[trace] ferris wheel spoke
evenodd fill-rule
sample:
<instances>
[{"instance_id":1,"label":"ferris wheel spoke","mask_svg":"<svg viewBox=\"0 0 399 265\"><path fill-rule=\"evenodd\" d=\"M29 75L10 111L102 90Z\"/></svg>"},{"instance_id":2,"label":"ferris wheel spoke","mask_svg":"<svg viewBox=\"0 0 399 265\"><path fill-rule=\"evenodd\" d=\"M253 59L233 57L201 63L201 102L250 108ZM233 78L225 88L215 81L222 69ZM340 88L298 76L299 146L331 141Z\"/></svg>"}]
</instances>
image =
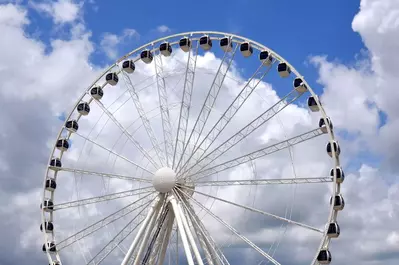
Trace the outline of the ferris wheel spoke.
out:
<instances>
[{"instance_id":1,"label":"ferris wheel spoke","mask_svg":"<svg viewBox=\"0 0 399 265\"><path fill-rule=\"evenodd\" d=\"M225 78L232 63L236 52L239 45L236 44L232 52L225 52L218 69L216 73L205 100L202 106L193 128L188 139L186 143L181 157L178 163L177 168L180 164L184 164L179 170L179 171L183 168L188 164L189 160L183 161L185 156L187 152L187 149L191 142L193 142L192 152L197 145L204 128L206 124L212 109L218 96L220 90L224 82ZM190 156L189 154L186 155Z\"/></svg>"},{"instance_id":2,"label":"ferris wheel spoke","mask_svg":"<svg viewBox=\"0 0 399 265\"><path fill-rule=\"evenodd\" d=\"M62 203L54 205L54 211L74 207L78 207L88 205L90 204L113 200L117 199L122 198L139 195L151 192L154 192L151 190L147 190L153 187L151 186L146 186L148 187L144 187L121 192L113 193L105 195L93 197L67 202Z\"/></svg>"},{"instance_id":3,"label":"ferris wheel spoke","mask_svg":"<svg viewBox=\"0 0 399 265\"><path fill-rule=\"evenodd\" d=\"M63 168L57 168L58 171L62 172L62 171L66 172L70 172L74 173L81 174L96 176L109 178L113 178L125 180L141 182L147 183L151 183L151 180L149 179L144 179L130 176L118 174L101 172L90 171L88 170L78 169L62 167Z\"/></svg>"},{"instance_id":4,"label":"ferris wheel spoke","mask_svg":"<svg viewBox=\"0 0 399 265\"><path fill-rule=\"evenodd\" d=\"M290 147L308 140L312 139L325 133L320 129L318 128L294 137L260 149L255 151L230 160L217 165L211 166L195 173L187 176L187 178L191 178L195 181L217 173L240 165L257 159L271 154Z\"/></svg>"},{"instance_id":5,"label":"ferris wheel spoke","mask_svg":"<svg viewBox=\"0 0 399 265\"><path fill-rule=\"evenodd\" d=\"M252 93L267 74L270 70L272 66L264 67L262 62L256 71L247 82L239 93L223 114L203 139L197 146L188 159L188 161L198 152L199 160L204 155L217 138L222 132L233 118ZM260 76L257 80L256 78L260 73Z\"/></svg>"},{"instance_id":6,"label":"ferris wheel spoke","mask_svg":"<svg viewBox=\"0 0 399 265\"><path fill-rule=\"evenodd\" d=\"M198 206L204 210L217 221L228 229L239 238L249 245L251 247L260 254L266 258L271 262L276 265L282 265L278 262L272 257L261 249L255 244L247 238L239 233L238 231L226 222L216 215L203 205L195 199L191 198L193 202L195 202Z\"/></svg>"},{"instance_id":7,"label":"ferris wheel spoke","mask_svg":"<svg viewBox=\"0 0 399 265\"><path fill-rule=\"evenodd\" d=\"M126 72L122 71L122 76L124 80L125 85L127 86L132 100L138 113L143 125L150 140L153 148L155 151L158 158L162 165L163 164L165 163L165 158L161 150L160 145L152 128L145 112L142 104L140 100L139 95L130 78Z\"/></svg>"},{"instance_id":8,"label":"ferris wheel spoke","mask_svg":"<svg viewBox=\"0 0 399 265\"><path fill-rule=\"evenodd\" d=\"M277 219L291 224L296 225L309 230L321 233L325 232L324 231L320 229L311 226L298 222L282 217L263 211L259 210L255 208L236 203L217 197L212 195L197 191L194 190L194 192L210 198L212 198L243 209L247 210ZM191 188L187 188L185 189L189 189Z\"/></svg>"},{"instance_id":9,"label":"ferris wheel spoke","mask_svg":"<svg viewBox=\"0 0 399 265\"><path fill-rule=\"evenodd\" d=\"M170 120L170 116L168 104L168 100L165 81L164 78L162 59L160 51L158 49L158 54L159 55L155 54L154 59L155 70L157 83L158 92L160 108L162 123L163 134L164 138L165 146L166 166L170 167L171 159L173 159L173 151L172 128Z\"/></svg>"},{"instance_id":10,"label":"ferris wheel spoke","mask_svg":"<svg viewBox=\"0 0 399 265\"><path fill-rule=\"evenodd\" d=\"M89 142L101 148L118 157L135 166L152 175L154 175L154 173L143 167L125 157L104 146L89 138L80 134L77 132L74 133L79 136Z\"/></svg>"},{"instance_id":11,"label":"ferris wheel spoke","mask_svg":"<svg viewBox=\"0 0 399 265\"><path fill-rule=\"evenodd\" d=\"M106 114L123 133L133 144L147 159L155 168L158 168L159 166L153 159L151 156L129 132L123 126L107 108L100 101L96 100L93 98L94 100L97 104Z\"/></svg>"},{"instance_id":12,"label":"ferris wheel spoke","mask_svg":"<svg viewBox=\"0 0 399 265\"><path fill-rule=\"evenodd\" d=\"M287 106L292 103L300 97L304 93L299 93L294 89L288 94L260 115L245 126L239 131L202 158L200 159L193 165L188 169L183 172L183 174L196 169L200 170L218 158L240 142L280 112ZM204 166L200 167L202 163Z\"/></svg>"},{"instance_id":13,"label":"ferris wheel spoke","mask_svg":"<svg viewBox=\"0 0 399 265\"><path fill-rule=\"evenodd\" d=\"M184 197L187 194L181 194L180 189L176 189L176 194L179 198L188 215L198 239L205 254L208 264L212 265L217 265L219 264L224 265L229 265L228 261L221 251L217 246L214 240L207 231L201 221L195 213L194 209L192 207L189 203Z\"/></svg>"},{"instance_id":14,"label":"ferris wheel spoke","mask_svg":"<svg viewBox=\"0 0 399 265\"><path fill-rule=\"evenodd\" d=\"M193 87L194 87L195 72L196 68L196 64L198 53L199 41L197 41L195 50L190 49L188 54L188 58L186 68L184 85L179 118L178 127L176 137L175 147L174 151L172 167L175 168L176 159L176 155L182 156L184 151L186 141L189 116L191 104Z\"/></svg>"},{"instance_id":15,"label":"ferris wheel spoke","mask_svg":"<svg viewBox=\"0 0 399 265\"><path fill-rule=\"evenodd\" d=\"M87 265L97 265L99 264L110 254L139 226L144 222L144 219L140 221L136 224L134 224L134 221L140 216L146 208L143 208L138 215L137 215L124 226L106 245L88 262L87 261Z\"/></svg>"},{"instance_id":16,"label":"ferris wheel spoke","mask_svg":"<svg viewBox=\"0 0 399 265\"><path fill-rule=\"evenodd\" d=\"M252 185L263 185L286 184L305 184L322 183L326 183L333 182L333 177L319 177L317 178L291 178L269 179L255 179L233 180L210 181L199 181L195 182L195 187L204 186L219 186Z\"/></svg>"},{"instance_id":17,"label":"ferris wheel spoke","mask_svg":"<svg viewBox=\"0 0 399 265\"><path fill-rule=\"evenodd\" d=\"M145 204L135 205L139 202L145 199L154 194L153 192L142 197L119 210L92 224L72 235L68 237L57 243L57 249L61 250L82 239L94 233L102 228L107 226L124 217L143 207L143 206L147 207L151 202L151 201Z\"/></svg>"}]
</instances>

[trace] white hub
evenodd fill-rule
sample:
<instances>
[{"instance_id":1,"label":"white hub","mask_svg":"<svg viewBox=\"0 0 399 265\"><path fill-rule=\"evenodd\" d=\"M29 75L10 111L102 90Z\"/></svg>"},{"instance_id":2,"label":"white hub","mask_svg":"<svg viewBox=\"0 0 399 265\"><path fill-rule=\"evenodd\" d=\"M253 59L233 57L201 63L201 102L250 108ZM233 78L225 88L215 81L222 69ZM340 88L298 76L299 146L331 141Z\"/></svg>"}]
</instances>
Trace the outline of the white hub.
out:
<instances>
[{"instance_id":1,"label":"white hub","mask_svg":"<svg viewBox=\"0 0 399 265\"><path fill-rule=\"evenodd\" d=\"M152 182L154 187L158 192L162 193L166 193L170 191L175 187L176 183L176 174L174 170L170 168L166 167L163 167L156 171Z\"/></svg>"}]
</instances>

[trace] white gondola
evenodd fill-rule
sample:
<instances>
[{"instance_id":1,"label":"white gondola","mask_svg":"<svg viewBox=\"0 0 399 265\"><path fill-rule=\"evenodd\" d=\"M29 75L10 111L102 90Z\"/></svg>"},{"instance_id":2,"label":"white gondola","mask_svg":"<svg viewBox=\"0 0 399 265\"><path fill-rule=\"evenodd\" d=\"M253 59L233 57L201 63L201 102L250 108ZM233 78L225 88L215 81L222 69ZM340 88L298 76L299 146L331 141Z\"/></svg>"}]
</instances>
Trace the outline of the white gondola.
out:
<instances>
[{"instance_id":1,"label":"white gondola","mask_svg":"<svg viewBox=\"0 0 399 265\"><path fill-rule=\"evenodd\" d=\"M103 89L99 86L98 86L91 88L90 93L90 94L93 98L97 100L101 100L101 98L102 98L104 94Z\"/></svg>"},{"instance_id":2,"label":"white gondola","mask_svg":"<svg viewBox=\"0 0 399 265\"><path fill-rule=\"evenodd\" d=\"M329 156L332 157L332 146L334 149L336 157L337 156L341 155L340 154L340 147L337 141L333 140L335 141L329 142L327 143L326 150Z\"/></svg>"},{"instance_id":3,"label":"white gondola","mask_svg":"<svg viewBox=\"0 0 399 265\"><path fill-rule=\"evenodd\" d=\"M90 107L88 103L86 102L82 102L78 104L77 109L78 113L84 116L88 115L90 112Z\"/></svg>"},{"instance_id":4,"label":"white gondola","mask_svg":"<svg viewBox=\"0 0 399 265\"><path fill-rule=\"evenodd\" d=\"M332 259L332 257L330 251L326 249L321 249L317 257L317 260L319 264L330 264Z\"/></svg>"},{"instance_id":5,"label":"white gondola","mask_svg":"<svg viewBox=\"0 0 399 265\"><path fill-rule=\"evenodd\" d=\"M107 77L105 78L107 83L113 86L114 86L118 83L119 79L116 73L112 72L113 73L109 73L105 76Z\"/></svg>"},{"instance_id":6,"label":"white gondola","mask_svg":"<svg viewBox=\"0 0 399 265\"><path fill-rule=\"evenodd\" d=\"M191 40L187 37L183 37L179 42L179 46L184 52L188 52L190 50L191 46Z\"/></svg>"},{"instance_id":7,"label":"white gondola","mask_svg":"<svg viewBox=\"0 0 399 265\"><path fill-rule=\"evenodd\" d=\"M343 210L345 206L345 202L343 196L340 194L334 196L334 202L333 209L337 211L339 211ZM333 198L331 195L330 200L330 205L332 204L332 200Z\"/></svg>"},{"instance_id":8,"label":"white gondola","mask_svg":"<svg viewBox=\"0 0 399 265\"><path fill-rule=\"evenodd\" d=\"M312 112L318 112L320 110L319 107L316 102L316 98L318 100L317 96L310 96L307 100L307 104L309 108ZM319 102L320 104L320 101Z\"/></svg>"},{"instance_id":9,"label":"white gondola","mask_svg":"<svg viewBox=\"0 0 399 265\"><path fill-rule=\"evenodd\" d=\"M200 41L200 45L203 50L207 51L211 49L212 47L212 42L211 38L207 35L205 35L201 37L199 41Z\"/></svg>"},{"instance_id":10,"label":"white gondola","mask_svg":"<svg viewBox=\"0 0 399 265\"><path fill-rule=\"evenodd\" d=\"M129 73L129 74L134 72L135 70L135 65L133 61L134 60L127 60L122 63L122 68L124 72Z\"/></svg>"},{"instance_id":11,"label":"white gondola","mask_svg":"<svg viewBox=\"0 0 399 265\"><path fill-rule=\"evenodd\" d=\"M259 53L259 59L264 65L269 66L271 65L273 61L273 57L271 53L268 51L264 50Z\"/></svg>"},{"instance_id":12,"label":"white gondola","mask_svg":"<svg viewBox=\"0 0 399 265\"><path fill-rule=\"evenodd\" d=\"M54 242L48 242L44 244L43 244L42 248L43 252L46 252L46 248L49 252L56 252L56 246Z\"/></svg>"},{"instance_id":13,"label":"white gondola","mask_svg":"<svg viewBox=\"0 0 399 265\"><path fill-rule=\"evenodd\" d=\"M75 120L70 120L66 122L65 125L66 130L68 130L68 131L73 133L77 131L79 127L78 124L79 123Z\"/></svg>"},{"instance_id":14,"label":"white gondola","mask_svg":"<svg viewBox=\"0 0 399 265\"><path fill-rule=\"evenodd\" d=\"M151 63L153 59L153 55L151 51L147 49L146 49L141 52L140 57L143 62L147 64L150 64Z\"/></svg>"},{"instance_id":15,"label":"white gondola","mask_svg":"<svg viewBox=\"0 0 399 265\"><path fill-rule=\"evenodd\" d=\"M339 225L335 222L328 224L327 231L327 236L330 238L335 238L339 237L340 233L340 229Z\"/></svg>"},{"instance_id":16,"label":"white gondola","mask_svg":"<svg viewBox=\"0 0 399 265\"><path fill-rule=\"evenodd\" d=\"M307 87L301 78L298 77L294 79L293 84L294 87L296 91L300 92L298 93L303 93L307 91Z\"/></svg>"},{"instance_id":17,"label":"white gondola","mask_svg":"<svg viewBox=\"0 0 399 265\"><path fill-rule=\"evenodd\" d=\"M278 72L280 76L284 78L289 76L291 72L291 70L289 66L284 62L280 62L277 67Z\"/></svg>"},{"instance_id":18,"label":"white gondola","mask_svg":"<svg viewBox=\"0 0 399 265\"><path fill-rule=\"evenodd\" d=\"M221 49L225 52L231 52L233 48L233 44L231 38L229 37L225 37L220 40L220 45Z\"/></svg>"},{"instance_id":19,"label":"white gondola","mask_svg":"<svg viewBox=\"0 0 399 265\"><path fill-rule=\"evenodd\" d=\"M342 183L344 181L345 177L344 171L343 171L341 167L337 167L335 168L336 174L336 182L338 183ZM333 177L334 177L334 169L333 167L330 171L330 176Z\"/></svg>"},{"instance_id":20,"label":"white gondola","mask_svg":"<svg viewBox=\"0 0 399 265\"><path fill-rule=\"evenodd\" d=\"M49 221L45 221L44 224L44 229L46 233L50 233L53 232L54 228L54 227L53 223ZM40 224L40 231L43 231L43 224Z\"/></svg>"},{"instance_id":21,"label":"white gondola","mask_svg":"<svg viewBox=\"0 0 399 265\"><path fill-rule=\"evenodd\" d=\"M61 160L58 158L53 158L52 160L51 158L50 165L51 166L53 170L59 170L62 166Z\"/></svg>"},{"instance_id":22,"label":"white gondola","mask_svg":"<svg viewBox=\"0 0 399 265\"><path fill-rule=\"evenodd\" d=\"M171 43L165 42L161 44L160 45L159 49L161 54L166 57L169 57L170 56L172 52L172 48L170 44Z\"/></svg>"},{"instance_id":23,"label":"white gondola","mask_svg":"<svg viewBox=\"0 0 399 265\"><path fill-rule=\"evenodd\" d=\"M56 144L56 148L61 151L67 151L69 147L69 143L67 139L60 139L58 140L57 140Z\"/></svg>"},{"instance_id":24,"label":"white gondola","mask_svg":"<svg viewBox=\"0 0 399 265\"><path fill-rule=\"evenodd\" d=\"M253 53L253 49L250 43L248 42L243 42L240 46L240 50L241 52L244 57L248 57L252 55Z\"/></svg>"},{"instance_id":25,"label":"white gondola","mask_svg":"<svg viewBox=\"0 0 399 265\"><path fill-rule=\"evenodd\" d=\"M319 127L323 133L327 133L328 132L327 130L327 126L326 126L324 118L320 118L319 123ZM329 124L330 128L330 130L333 130L333 125L330 118L326 116L327 124Z\"/></svg>"},{"instance_id":26,"label":"white gondola","mask_svg":"<svg viewBox=\"0 0 399 265\"><path fill-rule=\"evenodd\" d=\"M53 204L52 200L48 199L45 199L43 203L43 206L41 203L40 208L47 212L52 212L54 208L53 206L55 205Z\"/></svg>"},{"instance_id":27,"label":"white gondola","mask_svg":"<svg viewBox=\"0 0 399 265\"><path fill-rule=\"evenodd\" d=\"M47 191L51 191L51 192L55 190L57 186L56 183L57 182L53 179L47 179L45 184L45 188Z\"/></svg>"}]
</instances>

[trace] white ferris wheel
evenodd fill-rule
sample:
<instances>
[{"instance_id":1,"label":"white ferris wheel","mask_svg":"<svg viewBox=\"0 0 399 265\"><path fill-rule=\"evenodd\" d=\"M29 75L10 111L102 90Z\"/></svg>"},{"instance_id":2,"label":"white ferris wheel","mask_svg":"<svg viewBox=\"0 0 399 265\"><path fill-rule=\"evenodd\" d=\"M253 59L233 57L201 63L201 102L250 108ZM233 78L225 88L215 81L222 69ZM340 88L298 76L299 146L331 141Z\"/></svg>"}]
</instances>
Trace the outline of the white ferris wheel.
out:
<instances>
[{"instance_id":1,"label":"white ferris wheel","mask_svg":"<svg viewBox=\"0 0 399 265\"><path fill-rule=\"evenodd\" d=\"M237 257L252 253L250 262L256 265L269 264L301 263L295 259L295 238L303 238L301 251L311 264L327 264L331 263L330 241L341 233L336 219L338 212L344 208L344 200L340 192L340 186L344 179L344 173L339 163L340 146L334 138L333 127L318 98L303 77L280 55L258 42L230 33L203 31L177 34L155 40L128 53L107 69L86 89L66 118L52 149L45 176L41 201L41 230L44 237L43 249L51 265L70 264L86 264L159 265L168 264L229 265L233 262L229 255ZM262 140L262 134L277 124L289 127L282 113L293 106L299 107L317 120L298 127L307 129L300 133L276 134L273 139ZM321 149L332 168L308 168L315 173L300 176L297 160L310 158ZM321 188L325 191L318 197L305 200L306 216L301 216L301 196L308 196ZM276 82L280 88L277 96L267 87L266 82ZM317 244L306 248L308 240ZM285 243L285 252L279 251Z\"/></svg>"}]
</instances>

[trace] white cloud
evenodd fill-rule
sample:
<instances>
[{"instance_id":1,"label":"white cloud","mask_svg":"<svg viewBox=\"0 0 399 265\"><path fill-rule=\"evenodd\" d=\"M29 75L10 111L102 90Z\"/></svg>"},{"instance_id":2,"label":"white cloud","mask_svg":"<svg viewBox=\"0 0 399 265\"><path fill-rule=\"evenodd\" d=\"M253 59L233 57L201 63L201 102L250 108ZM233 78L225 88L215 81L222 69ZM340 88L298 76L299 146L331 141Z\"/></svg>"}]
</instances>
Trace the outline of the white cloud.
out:
<instances>
[{"instance_id":1,"label":"white cloud","mask_svg":"<svg viewBox=\"0 0 399 265\"><path fill-rule=\"evenodd\" d=\"M8 5L1 5L0 8L0 24L6 26L11 26L20 27L25 24L26 24L30 23L27 17L27 11L23 9L16 7L15 6L11 4L6 4Z\"/></svg>"},{"instance_id":2,"label":"white cloud","mask_svg":"<svg viewBox=\"0 0 399 265\"><path fill-rule=\"evenodd\" d=\"M33 8L50 16L53 18L54 23L59 24L68 23L72 23L78 18L81 5L80 3L76 3L72 0L59 0L57 1L49 1L36 3L32 1L30 4Z\"/></svg>"},{"instance_id":3,"label":"white cloud","mask_svg":"<svg viewBox=\"0 0 399 265\"><path fill-rule=\"evenodd\" d=\"M342 129L359 133L363 145L379 153L386 158L384 163L397 171L397 161L399 154L396 148L390 147L399 144L397 136L393 132L399 130L399 110L398 106L399 92L396 88L399 81L398 73L399 69L399 41L397 37L399 33L399 25L397 17L399 10L399 1L361 1L360 11L354 18L352 25L354 31L360 34L368 51L368 55L355 66L347 66L329 61L324 57L315 57L313 61L319 69L320 82L325 88L322 98L329 113L337 125ZM382 111L387 117L386 123L380 128L381 120L378 111Z\"/></svg>"},{"instance_id":4,"label":"white cloud","mask_svg":"<svg viewBox=\"0 0 399 265\"><path fill-rule=\"evenodd\" d=\"M126 29L121 33L123 34L118 35L110 33L105 33L100 43L100 45L102 49L105 53L109 59L115 59L119 56L118 46L123 43L133 38L137 39L141 36L139 34L136 30L132 29Z\"/></svg>"},{"instance_id":5,"label":"white cloud","mask_svg":"<svg viewBox=\"0 0 399 265\"><path fill-rule=\"evenodd\" d=\"M167 33L171 31L171 30L168 26L164 25L161 25L157 27L157 31L161 33Z\"/></svg>"}]
</instances>

